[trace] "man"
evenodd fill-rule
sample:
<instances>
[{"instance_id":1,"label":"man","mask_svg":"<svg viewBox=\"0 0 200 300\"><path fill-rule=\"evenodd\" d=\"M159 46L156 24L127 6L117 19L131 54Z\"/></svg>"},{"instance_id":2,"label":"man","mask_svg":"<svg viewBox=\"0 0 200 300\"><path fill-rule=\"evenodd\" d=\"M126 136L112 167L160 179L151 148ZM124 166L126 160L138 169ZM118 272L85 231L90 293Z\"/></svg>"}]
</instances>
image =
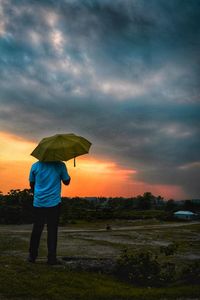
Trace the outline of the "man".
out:
<instances>
[{"instance_id":1,"label":"man","mask_svg":"<svg viewBox=\"0 0 200 300\"><path fill-rule=\"evenodd\" d=\"M58 263L56 254L57 244L57 235L59 219L60 208L61 198L61 183L62 181L65 185L69 185L71 179L67 171L67 169L64 163L60 161L50 162L44 162L38 161L32 165L30 172L29 179L31 188L34 194L33 208L34 210L34 220L32 232L30 240L29 254L28 261L34 263L38 255L38 250L41 236L45 223L47 223L47 237L48 257L47 264L54 265Z\"/></svg>"}]
</instances>

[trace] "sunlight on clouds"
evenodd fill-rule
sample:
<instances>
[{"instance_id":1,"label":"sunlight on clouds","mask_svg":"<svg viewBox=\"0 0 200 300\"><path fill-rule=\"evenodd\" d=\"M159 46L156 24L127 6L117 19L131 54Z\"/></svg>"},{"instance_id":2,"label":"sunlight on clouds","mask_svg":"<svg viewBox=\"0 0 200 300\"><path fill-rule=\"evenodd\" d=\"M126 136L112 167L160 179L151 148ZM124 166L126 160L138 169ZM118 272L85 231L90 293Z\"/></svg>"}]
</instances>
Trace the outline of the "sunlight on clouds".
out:
<instances>
[{"instance_id":1,"label":"sunlight on clouds","mask_svg":"<svg viewBox=\"0 0 200 300\"><path fill-rule=\"evenodd\" d=\"M68 170L71 177L72 178L70 186L67 188L63 187L63 195L68 196L117 196L128 195L134 192L128 188L128 182L130 178L130 175L134 174L136 171L134 170L122 168L118 166L114 162L104 161L99 160L90 158L81 158L81 157L77 159L77 167L75 168L73 167L72 162L67 162Z\"/></svg>"},{"instance_id":2,"label":"sunlight on clouds","mask_svg":"<svg viewBox=\"0 0 200 300\"><path fill-rule=\"evenodd\" d=\"M31 162L27 161L4 161L0 159L0 191L1 191L5 194L11 190L12 189L20 189L22 190L26 188L29 188L29 180L28 182L29 173L31 165Z\"/></svg>"},{"instance_id":3,"label":"sunlight on clouds","mask_svg":"<svg viewBox=\"0 0 200 300\"><path fill-rule=\"evenodd\" d=\"M200 161L195 161L197 162L194 162L180 166L179 169L182 170L195 169L199 168L197 169L200 169Z\"/></svg>"},{"instance_id":4,"label":"sunlight on clouds","mask_svg":"<svg viewBox=\"0 0 200 300\"><path fill-rule=\"evenodd\" d=\"M113 162L104 162L100 160L95 160L88 158L77 158L77 167L75 168L73 167L72 162L67 162L68 168L69 173L72 179L69 187L63 187L63 195L66 196L101 196L114 197L119 196L130 197L134 196L141 195L146 191L151 191L155 195L160 195L166 198L174 198L181 199L184 195L181 187L173 185L169 185L149 184L141 181L137 181L134 176L140 170L121 168Z\"/></svg>"},{"instance_id":5,"label":"sunlight on clouds","mask_svg":"<svg viewBox=\"0 0 200 300\"><path fill-rule=\"evenodd\" d=\"M0 142L1 146L0 153L0 162L5 161L33 161L33 160L30 155L30 154L35 147L35 143L30 142L26 140L15 135L10 134L2 132L0 132Z\"/></svg>"},{"instance_id":6,"label":"sunlight on clouds","mask_svg":"<svg viewBox=\"0 0 200 300\"><path fill-rule=\"evenodd\" d=\"M116 193L122 195L125 183L129 176L135 173L135 170L119 168L114 162L100 161L102 160L85 157L79 157L77 160L77 166L75 169L73 165L73 160L66 162L69 172L72 178L72 182L67 189L64 186L64 195L74 196L79 195L106 195L110 193L113 195ZM0 132L0 142L2 146L0 154L0 170L1 184L0 188L4 193L13 188L26 188L28 185L28 176L31 165L37 160L33 157L30 154L36 146L36 144L14 135L8 133Z\"/></svg>"},{"instance_id":7,"label":"sunlight on clouds","mask_svg":"<svg viewBox=\"0 0 200 300\"><path fill-rule=\"evenodd\" d=\"M107 94L113 96L118 99L121 100L131 97L135 97L146 94L153 90L155 88L165 80L165 78L163 70L162 70L160 71L159 71L154 74L149 74L139 81L135 82L134 81L132 82L123 80L115 79L109 79L105 81L103 80L98 80L96 77L96 82L101 82L96 84L97 89L98 89L105 94Z\"/></svg>"},{"instance_id":8,"label":"sunlight on clouds","mask_svg":"<svg viewBox=\"0 0 200 300\"><path fill-rule=\"evenodd\" d=\"M176 124L169 124L162 128L160 130L161 133L167 135L167 136L180 139L181 138L185 138L193 135L193 133L191 129L190 130L183 125L178 123Z\"/></svg>"},{"instance_id":9,"label":"sunlight on clouds","mask_svg":"<svg viewBox=\"0 0 200 300\"><path fill-rule=\"evenodd\" d=\"M132 83L125 82L121 81L110 81L106 82L102 82L101 86L100 84L99 87L99 88L103 93L112 95L120 99L126 98L132 96L138 96L144 93L144 89L139 85Z\"/></svg>"},{"instance_id":10,"label":"sunlight on clouds","mask_svg":"<svg viewBox=\"0 0 200 300\"><path fill-rule=\"evenodd\" d=\"M169 198L178 199L182 199L186 196L185 195L181 187L177 185L154 184L150 184L140 181L134 180L130 181L131 180L127 181L127 185L129 193L128 194L129 198L132 195L141 195L145 192L149 191L153 194L158 196L159 195L160 195L166 199L171 199Z\"/></svg>"},{"instance_id":11,"label":"sunlight on clouds","mask_svg":"<svg viewBox=\"0 0 200 300\"><path fill-rule=\"evenodd\" d=\"M18 136L3 132L0 132L0 142L1 146L0 153L0 189L3 193L7 193L9 190L18 188L20 189L29 188L28 175L29 177L29 171L32 163L36 161L30 154L33 150L37 144L28 141Z\"/></svg>"},{"instance_id":12,"label":"sunlight on clouds","mask_svg":"<svg viewBox=\"0 0 200 300\"><path fill-rule=\"evenodd\" d=\"M70 78L73 77L73 79L79 78L80 76L84 76L84 66L83 66L79 63L75 62L70 55L66 54L64 59L59 57L58 56L55 60L49 59L48 59L41 61L41 66L42 66L46 69L46 73L48 70L48 73L60 74L66 75L66 79L70 77Z\"/></svg>"},{"instance_id":13,"label":"sunlight on clouds","mask_svg":"<svg viewBox=\"0 0 200 300\"><path fill-rule=\"evenodd\" d=\"M75 63L69 55L67 55L63 62L63 66L65 71L72 72L73 75L78 76L76 75L81 75L82 71L83 68L81 64Z\"/></svg>"},{"instance_id":14,"label":"sunlight on clouds","mask_svg":"<svg viewBox=\"0 0 200 300\"><path fill-rule=\"evenodd\" d=\"M72 90L72 94L79 97L82 96L86 95L87 91L85 87L77 86Z\"/></svg>"},{"instance_id":15,"label":"sunlight on clouds","mask_svg":"<svg viewBox=\"0 0 200 300\"><path fill-rule=\"evenodd\" d=\"M49 26L53 28L54 27L56 26L59 20L59 15L53 11L49 9L48 10L46 6L43 10L43 17L44 17L46 22Z\"/></svg>"},{"instance_id":16,"label":"sunlight on clouds","mask_svg":"<svg viewBox=\"0 0 200 300\"><path fill-rule=\"evenodd\" d=\"M116 163L112 162L104 162L97 160L86 160L88 161L83 160L78 164L78 168L79 168L87 172L91 170L92 174L96 173L101 175L104 174L114 174L122 177L126 177L132 174L136 173L136 171L135 170L119 168Z\"/></svg>"},{"instance_id":17,"label":"sunlight on clouds","mask_svg":"<svg viewBox=\"0 0 200 300\"><path fill-rule=\"evenodd\" d=\"M72 180L69 186L62 186L62 195L71 197L80 196L103 196L112 197L119 196L130 197L142 194L146 191L150 191L157 195L159 194L165 197L174 197L175 194L179 199L182 195L181 188L177 186L157 185L151 185L135 180L134 175L139 171L134 169L129 169L118 166L114 161L109 161L93 158L90 154L76 158L76 167L73 166L73 160L66 162L67 167ZM0 132L0 141L1 145L0 158L0 175L1 179L0 186L0 190L6 193L11 189L21 188L19 189L29 188L28 176L32 163L38 161L33 157L30 154L36 146L36 144L15 135L3 132Z\"/></svg>"},{"instance_id":18,"label":"sunlight on clouds","mask_svg":"<svg viewBox=\"0 0 200 300\"><path fill-rule=\"evenodd\" d=\"M149 94L149 95L153 93L158 91L169 100L172 101L175 96L185 98L185 94L183 97L183 91L181 91L179 87L174 87L172 92L170 88L172 83L177 80L181 79L185 74L185 70L180 67L175 68L172 64L168 64L163 66L159 70L155 71L150 71L144 72L143 76L138 79L132 81L123 79L108 78L106 79L98 78L98 74L94 74L93 83L94 87L99 91L107 95L113 96L117 99L121 100L132 97L143 96Z\"/></svg>"},{"instance_id":19,"label":"sunlight on clouds","mask_svg":"<svg viewBox=\"0 0 200 300\"><path fill-rule=\"evenodd\" d=\"M85 95L91 90L96 92L96 82L100 81L96 79L95 69L91 61L88 57L86 53L82 53L81 58L83 59L77 62L75 58L71 54L67 53L67 47L65 47L65 55L58 55L55 59L51 58L52 59L47 58L40 61L40 65L44 68L45 72L49 74L59 75L62 74L63 78L66 78L66 81L70 79L70 82L74 82L71 93L78 96ZM64 39L69 43L69 38L65 33ZM85 85L85 79L88 82ZM57 43L59 41L59 37L58 39ZM95 79L95 84L94 82Z\"/></svg>"},{"instance_id":20,"label":"sunlight on clouds","mask_svg":"<svg viewBox=\"0 0 200 300\"><path fill-rule=\"evenodd\" d=\"M56 29L54 29L51 33L51 41L55 50L56 50L58 54L62 54L64 50L64 38L62 32ZM66 37L65 40L66 42Z\"/></svg>"},{"instance_id":21,"label":"sunlight on clouds","mask_svg":"<svg viewBox=\"0 0 200 300\"><path fill-rule=\"evenodd\" d=\"M152 193L156 195L160 195L166 199L184 199L185 197L185 193L183 191L182 187L177 185L161 185L158 184L154 185L150 185L150 186L149 190L153 192ZM147 188L147 186L144 187Z\"/></svg>"},{"instance_id":22,"label":"sunlight on clouds","mask_svg":"<svg viewBox=\"0 0 200 300\"><path fill-rule=\"evenodd\" d=\"M46 7L43 11L43 15L45 20L47 24L50 28L50 42L53 46L54 50L59 54L62 55L64 52L64 43L68 42L67 41L67 38L63 34L58 28L59 15L51 10L47 10Z\"/></svg>"}]
</instances>

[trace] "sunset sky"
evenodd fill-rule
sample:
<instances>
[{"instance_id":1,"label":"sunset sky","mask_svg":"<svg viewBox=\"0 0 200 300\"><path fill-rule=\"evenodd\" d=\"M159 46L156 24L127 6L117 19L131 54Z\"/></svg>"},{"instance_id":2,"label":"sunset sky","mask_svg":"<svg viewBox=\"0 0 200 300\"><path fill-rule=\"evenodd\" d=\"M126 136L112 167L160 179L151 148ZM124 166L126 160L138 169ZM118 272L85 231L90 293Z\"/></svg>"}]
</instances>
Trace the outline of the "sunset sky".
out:
<instances>
[{"instance_id":1,"label":"sunset sky","mask_svg":"<svg viewBox=\"0 0 200 300\"><path fill-rule=\"evenodd\" d=\"M90 153L77 159L77 167L73 168L73 160L66 163L72 179L70 187L63 186L62 195L67 196L122 196L131 197L149 191L156 195L175 199L200 198L200 27L200 0L164 0L44 0L38 1L0 0L0 182L0 191L6 193L11 189L29 187L28 178L30 167L37 160L29 155L43 137L59 133L73 133L83 136L92 142Z\"/></svg>"}]
</instances>

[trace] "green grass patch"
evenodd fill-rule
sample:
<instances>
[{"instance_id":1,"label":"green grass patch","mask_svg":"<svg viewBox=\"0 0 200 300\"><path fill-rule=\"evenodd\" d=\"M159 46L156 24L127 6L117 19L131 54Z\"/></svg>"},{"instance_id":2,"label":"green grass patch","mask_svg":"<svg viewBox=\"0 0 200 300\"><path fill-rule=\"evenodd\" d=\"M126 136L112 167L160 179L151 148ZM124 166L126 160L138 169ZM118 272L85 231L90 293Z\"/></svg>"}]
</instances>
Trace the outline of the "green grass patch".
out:
<instances>
[{"instance_id":1,"label":"green grass patch","mask_svg":"<svg viewBox=\"0 0 200 300\"><path fill-rule=\"evenodd\" d=\"M15 257L1 256L0 259L0 295L9 299L26 299L63 300L65 299L70 300L94 300L112 300L153 299L175 299L179 297L186 297L191 298L197 297L200 293L200 287L196 286L190 286L184 287L176 286L169 288L139 288L122 282L110 276L106 276L101 274L81 272L74 272L70 271L65 267L50 267L43 264L29 264Z\"/></svg>"},{"instance_id":2,"label":"green grass patch","mask_svg":"<svg viewBox=\"0 0 200 300\"><path fill-rule=\"evenodd\" d=\"M0 234L0 252L7 252L18 251L22 251L26 249L27 247L27 242L25 241L20 237L14 236L10 234L8 234L2 233L4 234Z\"/></svg>"}]
</instances>

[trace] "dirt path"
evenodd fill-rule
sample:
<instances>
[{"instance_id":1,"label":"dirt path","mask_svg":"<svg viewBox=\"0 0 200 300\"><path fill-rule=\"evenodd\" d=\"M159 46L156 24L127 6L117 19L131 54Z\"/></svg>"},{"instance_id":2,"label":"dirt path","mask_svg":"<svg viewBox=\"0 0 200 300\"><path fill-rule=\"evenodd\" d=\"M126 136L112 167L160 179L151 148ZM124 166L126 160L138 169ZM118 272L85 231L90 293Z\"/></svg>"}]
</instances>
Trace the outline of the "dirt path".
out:
<instances>
[{"instance_id":1,"label":"dirt path","mask_svg":"<svg viewBox=\"0 0 200 300\"><path fill-rule=\"evenodd\" d=\"M111 229L111 231L130 231L144 229L160 229L165 228L182 227L190 225L195 225L200 224L199 220L194 222L185 222L157 224L151 225L152 224L144 225L139 225L131 226L133 225L127 226L118 226L114 227L114 225ZM2 225L4 226L0 226L0 232L24 233L28 233L32 230L32 225ZM106 228L94 229L88 229L90 228L82 229L71 229L64 227L59 227L59 232L62 233L66 233L93 232L107 232Z\"/></svg>"},{"instance_id":2,"label":"dirt path","mask_svg":"<svg viewBox=\"0 0 200 300\"><path fill-rule=\"evenodd\" d=\"M112 231L121 231L126 230L124 231L143 229L151 229L153 228L157 229L164 228L176 227L180 227L184 226L200 224L200 222L192 222L188 223L184 222L185 223L173 223L163 224L149 225L145 225L127 226L120 226L112 227ZM101 232L108 231L104 228L105 229L65 229L59 228L60 232Z\"/></svg>"}]
</instances>

